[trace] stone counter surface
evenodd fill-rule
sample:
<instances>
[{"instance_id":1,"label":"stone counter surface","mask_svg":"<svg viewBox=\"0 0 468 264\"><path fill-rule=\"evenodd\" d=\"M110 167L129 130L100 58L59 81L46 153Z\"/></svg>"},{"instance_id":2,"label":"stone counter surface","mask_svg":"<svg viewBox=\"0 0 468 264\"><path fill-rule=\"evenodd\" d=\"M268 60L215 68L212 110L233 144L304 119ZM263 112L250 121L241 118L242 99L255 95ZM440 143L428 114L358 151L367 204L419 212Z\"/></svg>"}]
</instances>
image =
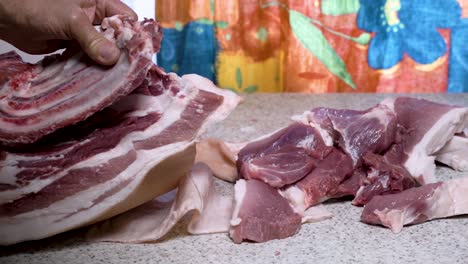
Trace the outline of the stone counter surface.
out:
<instances>
[{"instance_id":1,"label":"stone counter surface","mask_svg":"<svg viewBox=\"0 0 468 264\"><path fill-rule=\"evenodd\" d=\"M64 263L68 264L79 263L268 263L432 263L468 263L468 217L463 216L429 222L404 228L400 234L393 234L389 229L365 224L359 221L362 208L352 206L349 200L336 200L325 203L326 208L336 215L333 219L317 223L303 225L299 233L292 237L260 244L248 243L234 244L227 234L217 234L192 236L187 233L185 228L186 220L180 223L159 242L147 244L88 243L81 238L86 229L79 229L39 241L29 242L8 247L0 247L0 263ZM245 101L236 109L228 119L209 130L207 136L220 138L233 142L250 140L288 124L291 116L319 106L356 109L364 109L372 106L387 97L393 97L397 95L369 94L338 94L316 95L292 94L257 94L244 97ZM429 95L410 95L432 100L438 102L468 106L468 94L433 94ZM455 172L445 167L437 167L437 176L441 180L457 177L468 177L468 173ZM221 184L227 192L231 191L228 184Z\"/></svg>"}]
</instances>

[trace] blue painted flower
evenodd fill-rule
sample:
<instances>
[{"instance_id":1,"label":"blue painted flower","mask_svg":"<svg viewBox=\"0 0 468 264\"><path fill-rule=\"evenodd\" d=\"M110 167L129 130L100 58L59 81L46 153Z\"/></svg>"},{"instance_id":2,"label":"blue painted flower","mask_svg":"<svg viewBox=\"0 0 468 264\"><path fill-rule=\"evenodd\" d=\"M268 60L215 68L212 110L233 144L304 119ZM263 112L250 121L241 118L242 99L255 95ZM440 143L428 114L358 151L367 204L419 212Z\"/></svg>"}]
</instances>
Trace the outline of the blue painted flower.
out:
<instances>
[{"instance_id":1,"label":"blue painted flower","mask_svg":"<svg viewBox=\"0 0 468 264\"><path fill-rule=\"evenodd\" d=\"M375 37L371 40L368 53L368 62L371 67L381 69L386 69L390 68L401 61L405 52L416 62L422 64L428 64L433 62L446 53L446 44L443 38L437 30L437 28L449 28L455 25L460 21L461 13L461 8L456 0L360 0L360 7L357 19L357 23L360 28L366 31L376 33Z\"/></svg>"}]
</instances>

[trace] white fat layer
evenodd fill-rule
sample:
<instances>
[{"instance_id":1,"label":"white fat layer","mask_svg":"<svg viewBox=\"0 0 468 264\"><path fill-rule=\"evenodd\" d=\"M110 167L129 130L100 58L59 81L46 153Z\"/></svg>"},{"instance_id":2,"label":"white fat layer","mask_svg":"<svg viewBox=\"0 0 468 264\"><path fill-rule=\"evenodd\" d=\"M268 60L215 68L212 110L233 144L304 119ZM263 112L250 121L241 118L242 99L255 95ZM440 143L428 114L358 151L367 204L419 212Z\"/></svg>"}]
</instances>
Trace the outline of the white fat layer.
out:
<instances>
[{"instance_id":1,"label":"white fat layer","mask_svg":"<svg viewBox=\"0 0 468 264\"><path fill-rule=\"evenodd\" d=\"M468 137L454 136L443 148L436 153L436 160L451 167L452 168L459 171L468 171Z\"/></svg>"},{"instance_id":2,"label":"white fat layer","mask_svg":"<svg viewBox=\"0 0 468 264\"><path fill-rule=\"evenodd\" d=\"M306 197L306 193L304 191L297 187L293 185L293 186L289 187L283 191L280 191L280 194L288 200L295 212L301 215L304 215L304 213L308 207L308 206L305 201Z\"/></svg>"},{"instance_id":3,"label":"white fat layer","mask_svg":"<svg viewBox=\"0 0 468 264\"><path fill-rule=\"evenodd\" d=\"M327 210L324 205L320 204L311 207L306 210L303 215L302 219L302 223L314 223L322 221L334 217L334 214Z\"/></svg>"},{"instance_id":4,"label":"white fat layer","mask_svg":"<svg viewBox=\"0 0 468 264\"><path fill-rule=\"evenodd\" d=\"M394 116L395 115L392 115L390 111L391 109L386 105L380 104L376 107L375 107L370 111L361 116L363 117L362 118L372 119L376 119L380 121L378 122L385 127L389 126L388 125L392 120Z\"/></svg>"},{"instance_id":5,"label":"white fat layer","mask_svg":"<svg viewBox=\"0 0 468 264\"><path fill-rule=\"evenodd\" d=\"M392 112L395 112L394 103L395 103L395 99L393 98L387 98L383 100L380 104L380 105L384 105L389 108Z\"/></svg>"},{"instance_id":6,"label":"white fat layer","mask_svg":"<svg viewBox=\"0 0 468 264\"><path fill-rule=\"evenodd\" d=\"M361 185L357 191L355 197L359 197L361 196L363 191L364 191L365 187L364 185ZM354 205L356 204L353 199L352 204Z\"/></svg>"},{"instance_id":7,"label":"white fat layer","mask_svg":"<svg viewBox=\"0 0 468 264\"><path fill-rule=\"evenodd\" d=\"M246 194L246 181L242 179L241 179L236 182L236 183L234 187L234 193L235 191L234 198L234 202L232 216L230 222L231 226L235 226L239 225L242 221L242 220L239 215L239 212Z\"/></svg>"},{"instance_id":8,"label":"white fat layer","mask_svg":"<svg viewBox=\"0 0 468 264\"><path fill-rule=\"evenodd\" d=\"M309 135L305 137L305 138L298 142L296 146L301 148L308 149L314 149L316 144L315 136L313 135Z\"/></svg>"},{"instance_id":9,"label":"white fat layer","mask_svg":"<svg viewBox=\"0 0 468 264\"><path fill-rule=\"evenodd\" d=\"M444 187L446 191L441 194L446 195L451 197L451 202L450 206L451 210L451 214L444 217L455 215L459 215L468 214L468 177L462 177L464 178L459 178L448 181L444 183Z\"/></svg>"},{"instance_id":10,"label":"white fat layer","mask_svg":"<svg viewBox=\"0 0 468 264\"><path fill-rule=\"evenodd\" d=\"M455 133L461 132L464 128L468 126L468 108L457 108L447 112L431 127L420 141L415 145L410 153L408 153L408 159L404 165L411 175L417 179L422 184L426 184L435 181L435 166L434 162L435 158L433 155L438 151L452 138Z\"/></svg>"},{"instance_id":11,"label":"white fat layer","mask_svg":"<svg viewBox=\"0 0 468 264\"><path fill-rule=\"evenodd\" d=\"M302 114L298 115L291 116L291 120L305 124L309 125L317 130L321 136L323 141L324 141L325 145L329 146L333 146L333 139L329 133L319 125L315 123L313 119L313 114L309 111L307 111Z\"/></svg>"},{"instance_id":12,"label":"white fat layer","mask_svg":"<svg viewBox=\"0 0 468 264\"><path fill-rule=\"evenodd\" d=\"M81 226L104 214L111 207L124 201L141 183L150 169L167 157L175 153L180 152L190 146L191 142L182 142L147 151L140 151L138 154L138 159L111 181L107 181L88 189L82 191L57 202L43 209L35 210L12 217L6 217L0 218L0 226L5 228L0 228L0 235L1 239L0 244L9 244L21 241L26 237L29 239L35 239ZM130 180L130 184L116 193L97 203L93 206L91 202L109 190L126 180ZM66 217L72 213L77 213L72 216Z\"/></svg>"},{"instance_id":13,"label":"white fat layer","mask_svg":"<svg viewBox=\"0 0 468 264\"><path fill-rule=\"evenodd\" d=\"M210 80L198 75L194 74L182 75L181 80L185 83L186 89L183 90L190 90L190 87L195 87L201 90L207 91L224 97L223 104L214 112L210 115L200 129L200 133L204 133L209 125L213 123L219 122L227 118L227 117L231 112L243 99L237 95L233 92L225 89L220 89L215 86Z\"/></svg>"},{"instance_id":14,"label":"white fat layer","mask_svg":"<svg viewBox=\"0 0 468 264\"><path fill-rule=\"evenodd\" d=\"M407 218L406 214L407 210L397 210L385 208L384 210L375 210L374 213L379 219L381 224L389 228L390 228L393 233L397 233L401 232L402 228L403 228L404 222Z\"/></svg>"}]
</instances>

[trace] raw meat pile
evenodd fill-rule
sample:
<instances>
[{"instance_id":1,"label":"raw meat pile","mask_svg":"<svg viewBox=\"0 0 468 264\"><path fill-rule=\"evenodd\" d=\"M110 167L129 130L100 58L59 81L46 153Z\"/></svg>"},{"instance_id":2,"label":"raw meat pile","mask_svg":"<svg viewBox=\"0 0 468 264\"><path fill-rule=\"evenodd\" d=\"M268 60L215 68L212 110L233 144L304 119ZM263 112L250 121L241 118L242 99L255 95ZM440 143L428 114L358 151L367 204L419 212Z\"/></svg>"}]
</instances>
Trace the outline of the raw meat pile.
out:
<instances>
[{"instance_id":1,"label":"raw meat pile","mask_svg":"<svg viewBox=\"0 0 468 264\"><path fill-rule=\"evenodd\" d=\"M33 65L26 63L14 52L0 55L0 245L7 245L29 240L39 239L75 228L95 223L127 211L175 188L193 165L195 156L195 142L207 126L225 118L239 102L239 97L230 92L221 90L205 79L196 75L179 76L164 72L152 63L152 55L159 50L162 34L159 26L153 19L139 22L123 16L115 16L104 20L101 29L108 38L115 41L123 52L115 67L98 66L80 51L68 50L59 56L48 57L38 64Z\"/></svg>"},{"instance_id":2,"label":"raw meat pile","mask_svg":"<svg viewBox=\"0 0 468 264\"><path fill-rule=\"evenodd\" d=\"M424 100L405 97L385 100L373 108L363 111L316 108L294 118L296 122L272 134L249 143L238 154L237 167L241 180L236 182L234 216L229 233L235 242L246 240L261 242L272 239L290 236L297 232L307 209L328 199L349 196L354 197L352 204L365 207L361 217L362 222L387 226L398 233L404 225L420 223L432 219L468 213L468 198L463 194L468 190L467 179L456 179L451 181L435 183L435 159L457 170L467 170L468 159L467 150L468 108L438 104ZM275 193L275 198L261 205L281 218L281 222L269 220L272 216L257 209L258 193ZM252 227L261 225L262 229Z\"/></svg>"},{"instance_id":3,"label":"raw meat pile","mask_svg":"<svg viewBox=\"0 0 468 264\"><path fill-rule=\"evenodd\" d=\"M387 226L398 233L404 225L420 223L432 219L468 213L468 178L455 179L445 182L435 182L435 159L457 170L466 170L468 161L467 150L468 108L438 104L429 101L405 97L395 99L387 99L376 106L364 111L317 108L295 117L289 126L250 142L234 144L212 139L206 139L197 144L197 162L208 164L197 163L180 188L176 198L160 197L134 210L94 226L88 235L89 239L95 241L110 241L130 243L154 241L160 238L185 215L194 210L187 230L193 234L228 232L235 243L246 241L262 242L289 237L297 233L302 223L320 221L333 217L321 203L331 198L353 197L352 204L364 207L361 218L362 222ZM212 185L213 175L224 180L235 182L233 197L224 196Z\"/></svg>"}]
</instances>

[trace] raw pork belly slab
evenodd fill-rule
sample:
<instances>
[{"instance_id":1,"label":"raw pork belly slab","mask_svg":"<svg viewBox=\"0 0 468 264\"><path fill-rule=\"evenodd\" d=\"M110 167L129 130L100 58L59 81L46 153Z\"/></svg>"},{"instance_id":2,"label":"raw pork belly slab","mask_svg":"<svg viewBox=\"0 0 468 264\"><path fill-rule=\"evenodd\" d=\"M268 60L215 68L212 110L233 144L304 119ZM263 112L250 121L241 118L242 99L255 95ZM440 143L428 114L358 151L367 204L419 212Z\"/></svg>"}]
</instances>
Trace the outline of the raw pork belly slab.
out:
<instances>
[{"instance_id":1,"label":"raw pork belly slab","mask_svg":"<svg viewBox=\"0 0 468 264\"><path fill-rule=\"evenodd\" d=\"M93 241L109 241L127 243L138 243L156 241L165 235L180 219L191 211L196 211L191 217L188 230L192 234L200 234L226 232L229 230L229 223L232 212L232 197L222 196L214 189L214 177L208 166L202 163L197 163L193 167L188 175L179 184L175 198L169 197L169 201L166 202L168 193L129 211L98 224L94 225L90 230L87 236L88 240Z\"/></svg>"},{"instance_id":2,"label":"raw pork belly slab","mask_svg":"<svg viewBox=\"0 0 468 264\"><path fill-rule=\"evenodd\" d=\"M404 165L411 175L417 179L419 183L423 184L435 181L435 156L439 150L443 148L447 142L451 140L455 134L463 132L468 126L468 108L440 104L421 99L417 99L408 97L400 97L398 98L385 100L382 104L386 105L396 113L398 121L398 126L403 129L398 146L394 148L396 152L392 161L397 161ZM386 154L391 156L391 153Z\"/></svg>"},{"instance_id":3,"label":"raw pork belly slab","mask_svg":"<svg viewBox=\"0 0 468 264\"><path fill-rule=\"evenodd\" d=\"M239 97L230 92L218 89L210 82L195 76L185 76L180 78L174 74L166 74L154 66L149 72L144 84L129 95L87 119L74 125L58 130L33 144L4 148L0 153L0 244L4 245L47 237L68 230L109 218L146 202L176 187L181 177L185 176L192 165L195 157L195 141L200 133L209 125L225 118L239 102Z\"/></svg>"},{"instance_id":4,"label":"raw pork belly slab","mask_svg":"<svg viewBox=\"0 0 468 264\"><path fill-rule=\"evenodd\" d=\"M376 196L365 206L361 216L361 221L366 223L385 226L391 229L395 233L400 232L405 225L418 224L429 220L448 217L465 214L468 214L468 178L460 178L442 182L437 182L406 190L400 193L381 196Z\"/></svg>"},{"instance_id":5,"label":"raw pork belly slab","mask_svg":"<svg viewBox=\"0 0 468 264\"><path fill-rule=\"evenodd\" d=\"M269 240L285 238L294 235L299 231L301 224L302 216L293 210L287 199L282 196L278 190L259 180L247 180L240 179L235 186L235 199L233 215L231 222L230 235L235 243L240 243L244 240L259 242L264 242Z\"/></svg>"},{"instance_id":6,"label":"raw pork belly slab","mask_svg":"<svg viewBox=\"0 0 468 264\"><path fill-rule=\"evenodd\" d=\"M294 123L270 136L250 143L239 152L238 157L237 165L240 176L246 179L257 179L263 181L273 187L281 187L296 182L305 176L316 167L317 163L328 155L332 148L325 145L319 132L314 128L308 125L300 123Z\"/></svg>"},{"instance_id":7,"label":"raw pork belly slab","mask_svg":"<svg viewBox=\"0 0 468 264\"><path fill-rule=\"evenodd\" d=\"M155 21L149 20L138 22L122 15L104 19L101 28L106 36L115 42L121 48L122 53L116 65L109 67L100 66L95 63L81 51L66 50L62 56L55 55L47 57L36 65L31 65L24 62L13 52L0 55L0 143L7 145L22 143L31 143L60 128L82 121L94 113L108 106L118 99L128 94L142 83L148 71L153 66L152 59L153 54L159 50L162 34L161 29Z\"/></svg>"}]
</instances>

